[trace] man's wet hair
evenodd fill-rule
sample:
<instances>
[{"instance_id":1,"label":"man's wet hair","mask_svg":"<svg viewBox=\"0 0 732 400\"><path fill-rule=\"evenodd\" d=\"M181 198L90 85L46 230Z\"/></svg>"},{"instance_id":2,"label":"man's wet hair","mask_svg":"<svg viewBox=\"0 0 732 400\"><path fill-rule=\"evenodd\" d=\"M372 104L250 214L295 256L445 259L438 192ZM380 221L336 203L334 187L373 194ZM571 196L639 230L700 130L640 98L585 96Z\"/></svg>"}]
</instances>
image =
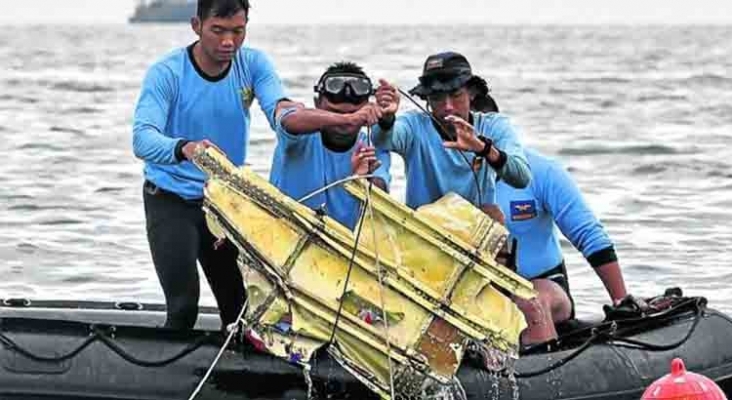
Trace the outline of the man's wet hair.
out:
<instances>
[{"instance_id":1,"label":"man's wet hair","mask_svg":"<svg viewBox=\"0 0 732 400\"><path fill-rule=\"evenodd\" d=\"M343 74L348 74L361 76L369 78L368 77L362 67L357 64L353 62L347 61L341 61L330 65L323 73L318 80L318 85L322 82L325 77L328 76ZM320 100L323 95L322 93L318 93L317 99Z\"/></svg>"},{"instance_id":2,"label":"man's wet hair","mask_svg":"<svg viewBox=\"0 0 732 400\"><path fill-rule=\"evenodd\" d=\"M248 18L249 7L250 8L249 0L198 0L197 7L197 16L202 21L210 17L227 18L231 17L243 10Z\"/></svg>"},{"instance_id":3,"label":"man's wet hair","mask_svg":"<svg viewBox=\"0 0 732 400\"><path fill-rule=\"evenodd\" d=\"M326 75L350 74L363 76L367 78L367 76L362 67L357 64L353 62L347 61L340 61L342 62L337 62L329 66L326 70L321 76L319 80L320 82Z\"/></svg>"},{"instance_id":4,"label":"man's wet hair","mask_svg":"<svg viewBox=\"0 0 732 400\"><path fill-rule=\"evenodd\" d=\"M500 112L497 104L490 94L491 89L489 87L485 79L478 76L474 76L465 84L471 96L471 110L474 111L486 113L491 112Z\"/></svg>"}]
</instances>

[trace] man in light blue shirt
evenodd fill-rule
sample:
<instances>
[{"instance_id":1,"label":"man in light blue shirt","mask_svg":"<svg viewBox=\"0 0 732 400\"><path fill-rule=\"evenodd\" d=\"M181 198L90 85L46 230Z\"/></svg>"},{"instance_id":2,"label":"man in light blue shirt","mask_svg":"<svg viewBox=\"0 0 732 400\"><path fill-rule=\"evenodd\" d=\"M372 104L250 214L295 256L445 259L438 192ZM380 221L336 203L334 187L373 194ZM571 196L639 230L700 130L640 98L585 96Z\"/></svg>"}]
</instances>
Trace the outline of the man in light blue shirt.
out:
<instances>
[{"instance_id":1,"label":"man in light blue shirt","mask_svg":"<svg viewBox=\"0 0 732 400\"><path fill-rule=\"evenodd\" d=\"M217 302L223 324L234 322L244 302L245 292L237 262L238 251L230 242L218 242L207 228L201 206L205 176L190 160L196 146L218 146L236 165L242 165L246 158L250 121L250 108L255 98L270 124L274 128L277 111L288 103L279 78L267 56L260 51L250 48L242 48L249 14L249 0L199 0L197 14L192 20L192 27L199 40L185 48L178 49L164 56L150 67L145 77L135 111L133 126L133 146L135 155L145 162L143 195L147 225L147 233L153 261L165 296L167 311L166 327L185 329L192 328L197 319L199 292L199 283L196 261L200 262Z\"/></svg>"},{"instance_id":2,"label":"man in light blue shirt","mask_svg":"<svg viewBox=\"0 0 732 400\"><path fill-rule=\"evenodd\" d=\"M525 315L530 327L522 333L522 341L524 345L547 342L558 337L554 324L566 321L574 315L573 303L569 290L569 285L557 229L580 251L601 279L615 305L627 294L613 242L584 199L577 185L563 166L557 161L549 158L532 149L526 148L524 152L532 172L531 184L524 188L515 188L502 181L497 182L497 200L509 231L518 244L516 258L517 272L524 277L531 280L539 295L535 301L516 300ZM478 79L470 87L472 98L471 107L477 111L498 113L498 107L491 96L484 80Z\"/></svg>"},{"instance_id":3,"label":"man in light blue shirt","mask_svg":"<svg viewBox=\"0 0 732 400\"><path fill-rule=\"evenodd\" d=\"M534 149L526 148L525 153L531 167L534 179L531 185L523 189L513 188L503 182L498 182L497 193L498 204L505 215L507 228L519 242L517 257L518 272L523 276L532 279L562 269L564 261L556 228L581 252L591 266L599 268L609 263L617 261L613 243L601 223L594 214L584 199L577 185L563 166L557 161L541 154ZM611 293L612 300L617 301L626 295L623 290L620 294Z\"/></svg>"},{"instance_id":4,"label":"man in light blue shirt","mask_svg":"<svg viewBox=\"0 0 732 400\"><path fill-rule=\"evenodd\" d=\"M399 102L399 96L395 87L383 81L376 94L377 102L385 113L384 120L374 130L374 142L377 147L398 153L404 158L407 179L406 202L409 207L414 208L437 200L449 192L454 192L482 208L495 206L495 182L497 177L510 184L520 188L527 186L532 176L523 152L518 133L506 116L494 113L488 114L471 112L468 85L475 78L467 59L458 53L447 52L429 56L426 60L420 82L411 92L426 101L431 112L408 112L395 117Z\"/></svg>"},{"instance_id":5,"label":"man in light blue shirt","mask_svg":"<svg viewBox=\"0 0 732 400\"><path fill-rule=\"evenodd\" d=\"M547 318L544 328L524 333L524 344L544 342L558 337L553 324L569 320L574 314L573 303L569 291L569 285L557 229L580 251L602 280L614 305L626 296L626 289L612 241L597 218L584 200L578 187L566 170L556 161L544 156L532 149L524 149L533 175L532 183L525 189L516 189L502 182L498 183L497 198L512 237L517 239L518 244L516 261L519 274L531 280L539 293L538 299L544 311L539 313Z\"/></svg>"},{"instance_id":6,"label":"man in light blue shirt","mask_svg":"<svg viewBox=\"0 0 732 400\"><path fill-rule=\"evenodd\" d=\"M368 102L373 90L371 81L360 66L349 62L341 62L331 66L323 73L315 87L315 109L305 109L299 106L284 109L279 115L276 128L278 140L273 159L270 181L284 193L295 199L300 199L330 184L353 174L362 165L376 167L372 173L374 184L387 191L389 182L390 155L386 150L376 151L368 145L367 133L360 130L362 125L369 126L378 122L381 112L377 106ZM304 204L314 209L323 209L325 213L349 228L354 229L360 213L360 203L340 185L328 189L305 200Z\"/></svg>"}]
</instances>

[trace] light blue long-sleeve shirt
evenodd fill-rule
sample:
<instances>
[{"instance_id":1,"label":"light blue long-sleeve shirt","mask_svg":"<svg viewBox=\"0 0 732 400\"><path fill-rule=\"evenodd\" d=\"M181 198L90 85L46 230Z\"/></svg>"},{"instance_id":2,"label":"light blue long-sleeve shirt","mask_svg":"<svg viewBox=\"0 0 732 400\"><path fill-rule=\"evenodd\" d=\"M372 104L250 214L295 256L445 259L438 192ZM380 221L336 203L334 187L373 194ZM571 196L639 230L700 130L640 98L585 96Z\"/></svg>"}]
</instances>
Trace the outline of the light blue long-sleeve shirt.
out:
<instances>
[{"instance_id":1,"label":"light blue long-sleeve shirt","mask_svg":"<svg viewBox=\"0 0 732 400\"><path fill-rule=\"evenodd\" d=\"M559 265L563 259L557 228L587 258L600 251L610 248L613 244L604 228L585 201L578 187L567 171L558 162L530 149L524 149L533 175L530 185L523 189L517 189L499 181L497 188L497 201L505 216L508 230L518 242L518 250L517 261L519 274L527 278L533 278Z\"/></svg>"},{"instance_id":2,"label":"light blue long-sleeve shirt","mask_svg":"<svg viewBox=\"0 0 732 400\"><path fill-rule=\"evenodd\" d=\"M145 161L144 174L146 179L163 189L177 194L186 199L200 199L203 195L204 173L189 161L178 162L174 154L175 144L184 139L195 141L208 139L221 149L235 165L243 165L246 158L250 124L250 107L255 97L274 130L276 104L286 96L271 61L260 51L249 48L241 48L233 59L231 66L226 74L215 78L205 76L194 64L192 56L192 45L169 53L150 67L145 77L135 111L133 126L133 148L135 155Z\"/></svg>"},{"instance_id":3,"label":"light blue long-sleeve shirt","mask_svg":"<svg viewBox=\"0 0 732 400\"><path fill-rule=\"evenodd\" d=\"M323 145L320 132L296 135L288 133L282 125L281 121L297 109L288 109L282 111L277 119L277 145L275 149L269 181L287 195L297 200L331 183L352 175L351 156L357 145L344 152L331 151ZM352 230L357 223L360 211L360 202L352 196L341 186L336 186L305 201L304 204L313 209L317 209L324 205L327 214ZM377 157L381 164L373 174L389 186L391 179L389 172L391 161L390 154L383 150L377 150ZM366 132L361 132L359 141L366 143Z\"/></svg>"},{"instance_id":4,"label":"light blue long-sleeve shirt","mask_svg":"<svg viewBox=\"0 0 732 400\"><path fill-rule=\"evenodd\" d=\"M495 147L506 153L507 157L505 164L498 172L484 162L474 174L472 170L473 152L464 152L468 162L463 157L459 151L445 148L443 140L434 125L430 116L422 112L414 111L398 115L391 130L385 131L377 126L373 128L373 139L376 146L400 154L404 159L407 182L406 191L406 203L411 209L435 201L449 192L454 192L475 204L478 199L478 188L476 176L480 186L482 204L495 204L495 183L498 175L503 180L519 187L525 187L531 181L531 172L525 157L518 133L506 116L496 113L472 113L473 125L477 134L491 139Z\"/></svg>"}]
</instances>

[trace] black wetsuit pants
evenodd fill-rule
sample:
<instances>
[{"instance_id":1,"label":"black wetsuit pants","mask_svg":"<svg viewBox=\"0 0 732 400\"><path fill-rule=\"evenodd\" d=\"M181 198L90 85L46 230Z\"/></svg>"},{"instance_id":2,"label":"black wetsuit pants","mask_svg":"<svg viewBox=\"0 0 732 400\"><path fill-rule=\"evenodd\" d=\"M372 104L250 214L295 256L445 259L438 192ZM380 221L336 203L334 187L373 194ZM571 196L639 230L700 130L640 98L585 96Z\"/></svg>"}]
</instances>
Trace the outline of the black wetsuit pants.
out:
<instances>
[{"instance_id":1,"label":"black wetsuit pants","mask_svg":"<svg viewBox=\"0 0 732 400\"><path fill-rule=\"evenodd\" d=\"M150 182L145 182L143 189L147 234L154 265L165 296L167 311L166 327L178 329L191 329L197 320L200 283L196 261L199 262L211 288L219 308L221 320L224 325L234 322L244 303L245 293L241 273L237 264L238 249L230 242L226 241L219 246L214 246L216 240L207 227L201 201L188 201L172 193L160 189Z\"/></svg>"}]
</instances>

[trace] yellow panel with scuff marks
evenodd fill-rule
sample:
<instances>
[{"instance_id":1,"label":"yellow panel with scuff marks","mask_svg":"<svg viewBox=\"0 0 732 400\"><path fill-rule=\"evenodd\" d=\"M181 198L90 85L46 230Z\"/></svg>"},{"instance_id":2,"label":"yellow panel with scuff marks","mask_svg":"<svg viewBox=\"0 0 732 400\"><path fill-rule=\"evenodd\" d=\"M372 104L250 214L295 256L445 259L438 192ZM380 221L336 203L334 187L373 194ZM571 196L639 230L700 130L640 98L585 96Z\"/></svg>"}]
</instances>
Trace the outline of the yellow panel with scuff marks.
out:
<instances>
[{"instance_id":1,"label":"yellow panel with scuff marks","mask_svg":"<svg viewBox=\"0 0 732 400\"><path fill-rule=\"evenodd\" d=\"M280 357L307 362L317 347L326 343L334 331L336 347L328 349L344 367L383 397L388 397L390 380L389 358L393 363L391 371L400 379L446 383L453 381L468 341L479 341L492 348L509 352L518 345L518 335L525 326L523 316L514 304L496 286L521 298L535 295L527 282L496 262L495 255L506 239L506 231L457 195L450 195L415 212L404 207L377 189L367 192L363 183L347 183L347 189L362 200L368 197L371 204L363 220L363 229L358 245L353 232L330 218L319 215L285 195L247 168L236 168L216 148L196 151L195 163L210 176L205 187L204 207L209 225L217 236L226 237L238 247L243 258L242 269L250 297L246 318L252 330L270 352Z\"/></svg>"}]
</instances>

